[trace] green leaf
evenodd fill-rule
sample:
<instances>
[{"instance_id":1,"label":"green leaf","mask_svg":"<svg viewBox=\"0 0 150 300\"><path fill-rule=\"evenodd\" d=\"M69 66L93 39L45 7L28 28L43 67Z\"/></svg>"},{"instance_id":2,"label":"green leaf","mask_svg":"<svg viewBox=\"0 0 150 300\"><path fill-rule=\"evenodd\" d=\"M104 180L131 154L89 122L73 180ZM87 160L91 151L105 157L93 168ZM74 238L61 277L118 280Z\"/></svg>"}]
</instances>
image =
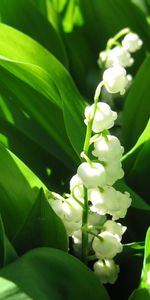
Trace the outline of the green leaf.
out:
<instances>
[{"instance_id":1,"label":"green leaf","mask_svg":"<svg viewBox=\"0 0 150 300\"><path fill-rule=\"evenodd\" d=\"M61 220L52 209L45 196L42 190L41 190L38 195L29 213L28 214L26 219L22 225L22 227L15 237L13 239L13 243L16 250L17 248L17 253L22 254L26 252L31 249L41 247L48 247L57 248L66 251L68 250L67 234L64 226Z\"/></svg>"},{"instance_id":2,"label":"green leaf","mask_svg":"<svg viewBox=\"0 0 150 300\"><path fill-rule=\"evenodd\" d=\"M44 17L33 4L31 0L13 0L13 4L11 0L0 0L0 14L1 22L11 26L19 30L28 35L44 46L46 48L54 55L67 67L68 65L67 57L65 51L63 43L60 37L53 27Z\"/></svg>"},{"instance_id":3,"label":"green leaf","mask_svg":"<svg viewBox=\"0 0 150 300\"><path fill-rule=\"evenodd\" d=\"M50 190L57 190L57 192L64 192L64 185L62 188L62 182L66 182L68 177L72 174L68 168L67 170L67 164L69 164L69 160L70 159L66 158L66 166L60 162L60 158L65 161L62 151L60 155L56 153L56 147L49 146L49 152L53 150L52 155L41 146L43 138L46 136L42 133L40 129L34 126L33 122L27 118L26 122L24 117L22 113L20 121L15 123L17 124L12 124L6 120L0 117L0 131L1 129L0 138L0 142L17 156L35 173ZM37 141L34 140L37 132L38 134ZM49 142L48 140L47 146L48 148ZM56 160L56 154L58 158ZM40 143L38 141L39 138Z\"/></svg>"},{"instance_id":4,"label":"green leaf","mask_svg":"<svg viewBox=\"0 0 150 300\"><path fill-rule=\"evenodd\" d=\"M64 126L63 116L61 111L54 103L50 102L44 97L37 92L32 88L15 77L5 70L0 68L1 80L0 82L1 92L4 97L8 99L6 103L8 103L7 108L7 114L11 114L12 118L11 123L18 123L16 126L28 135L41 146L45 148L45 150L51 154L64 162L68 165L73 165L73 162L78 160L68 140ZM30 133L28 133L29 129L29 122L31 126ZM20 115L20 109L23 114ZM27 116L24 117L24 111ZM4 105L6 110L6 104L4 104ZM15 106L13 108L13 102ZM24 120L24 119L26 119L26 124ZM17 115L17 121L16 118L16 113Z\"/></svg>"},{"instance_id":5,"label":"green leaf","mask_svg":"<svg viewBox=\"0 0 150 300\"><path fill-rule=\"evenodd\" d=\"M67 3L67 0L52 0L52 2L54 6L54 8L57 10L55 11L62 12L64 8Z\"/></svg>"},{"instance_id":6,"label":"green leaf","mask_svg":"<svg viewBox=\"0 0 150 300\"><path fill-rule=\"evenodd\" d=\"M0 218L0 267L2 267L8 264L17 258L17 254L15 250L10 242L7 237L4 228L3 223L1 217Z\"/></svg>"},{"instance_id":7,"label":"green leaf","mask_svg":"<svg viewBox=\"0 0 150 300\"><path fill-rule=\"evenodd\" d=\"M8 239L12 240L13 238L20 229L30 210L37 197L40 188L43 187L44 191L46 188L42 182L32 173L30 169L25 166L13 153L9 151L0 144L0 167L1 165L0 172L0 208L1 214Z\"/></svg>"},{"instance_id":8,"label":"green leaf","mask_svg":"<svg viewBox=\"0 0 150 300\"><path fill-rule=\"evenodd\" d=\"M48 124L50 118L42 113L43 109L49 116L49 109L47 111L46 102L48 106L53 103L63 109L64 117L64 121L67 133L71 143L78 154L81 152L83 144L83 136L85 129L82 119L83 109L85 105L72 80L69 74L61 64L47 51L44 48L28 37L17 31L3 24L0 24L0 53L1 57L0 61L0 65L29 85L46 98L46 99L40 102L36 101L36 105L31 102L30 99L23 101L30 109L38 111L36 114L40 112L40 118L44 118L43 122L46 123L47 130L51 130ZM7 79L13 83L13 77ZM9 39L9 49L7 42ZM7 80L5 78L5 84L7 84ZM41 108L37 107L37 103ZM70 119L72 119L71 125L70 123ZM22 94L25 92L23 89ZM43 107L43 102L45 102Z\"/></svg>"},{"instance_id":9,"label":"green leaf","mask_svg":"<svg viewBox=\"0 0 150 300\"><path fill-rule=\"evenodd\" d=\"M15 262L1 270L0 275L0 295L1 299L20 300L21 294L25 295L23 299L50 300L48 299L63 300L67 299L72 300L80 299L79 300L87 299L85 300L106 300L110 299L104 287L100 283L92 272L76 258L62 251L48 248L40 248L31 251L23 256Z\"/></svg>"},{"instance_id":10,"label":"green leaf","mask_svg":"<svg viewBox=\"0 0 150 300\"><path fill-rule=\"evenodd\" d=\"M144 130L149 118L150 106L150 102L148 101L149 97L150 71L150 56L148 56L139 70L135 78L127 96L123 112L123 140L126 151L133 147Z\"/></svg>"},{"instance_id":11,"label":"green leaf","mask_svg":"<svg viewBox=\"0 0 150 300\"><path fill-rule=\"evenodd\" d=\"M134 291L131 295L129 299L130 300L142 300L140 299L148 300L150 297L150 228L148 228L146 235L145 246L144 259L143 266L140 283L139 288Z\"/></svg>"}]
</instances>

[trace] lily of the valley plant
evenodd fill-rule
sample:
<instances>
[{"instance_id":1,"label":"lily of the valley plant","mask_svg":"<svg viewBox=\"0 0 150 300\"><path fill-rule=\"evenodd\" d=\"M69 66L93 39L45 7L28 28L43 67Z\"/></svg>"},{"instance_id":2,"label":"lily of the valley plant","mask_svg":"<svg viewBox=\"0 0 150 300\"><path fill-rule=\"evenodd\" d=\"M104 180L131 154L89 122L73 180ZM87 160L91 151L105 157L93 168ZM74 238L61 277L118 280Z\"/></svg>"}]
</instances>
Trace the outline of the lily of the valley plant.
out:
<instances>
[{"instance_id":1,"label":"lily of the valley plant","mask_svg":"<svg viewBox=\"0 0 150 300\"><path fill-rule=\"evenodd\" d=\"M123 193L115 189L113 186L116 181L124 177L124 172L121 161L124 150L118 138L111 134L111 129L114 125L117 118L117 112L113 111L109 105L105 102L105 99L101 99L101 91L104 87L108 93L123 95L131 84L132 76L128 74L125 68L133 65L134 59L131 54L140 49L142 45L142 41L136 33L131 32L129 28L125 28L115 35L113 38L109 39L105 50L99 53L98 65L104 69L102 81L98 85L95 92L93 104L85 108L85 117L86 133L85 140L81 154L81 164L78 166L76 174L70 179L70 192L60 195L54 192L49 192L49 202L51 206L64 223L67 233L72 245L74 255L80 259L86 264L92 261L92 268L96 275L103 284L108 283L112 284L116 282L119 272L119 265L115 262L115 258L119 253L123 251L122 237L128 227L121 225L121 221L126 215L127 211L131 204L132 200L128 191Z\"/></svg>"}]
</instances>

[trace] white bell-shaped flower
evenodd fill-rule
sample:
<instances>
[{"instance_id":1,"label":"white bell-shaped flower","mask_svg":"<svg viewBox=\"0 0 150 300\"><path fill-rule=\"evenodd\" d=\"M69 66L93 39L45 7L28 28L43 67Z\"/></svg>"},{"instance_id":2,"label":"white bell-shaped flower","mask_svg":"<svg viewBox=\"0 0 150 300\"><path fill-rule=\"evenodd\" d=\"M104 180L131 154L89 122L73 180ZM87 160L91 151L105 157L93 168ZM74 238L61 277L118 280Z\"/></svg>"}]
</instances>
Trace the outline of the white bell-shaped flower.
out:
<instances>
[{"instance_id":1,"label":"white bell-shaped flower","mask_svg":"<svg viewBox=\"0 0 150 300\"><path fill-rule=\"evenodd\" d=\"M98 102L97 105L96 113L94 119L92 128L93 132L97 133L101 132L106 129L109 129L114 126L114 122L117 118L117 113L111 110L110 106L107 104L103 102ZM85 108L85 124L87 125L88 122L92 119L94 110L94 104Z\"/></svg>"},{"instance_id":2,"label":"white bell-shaped flower","mask_svg":"<svg viewBox=\"0 0 150 300\"><path fill-rule=\"evenodd\" d=\"M134 63L134 59L132 58L130 53L121 46L117 46L112 49L107 51L106 63L105 64L106 68L108 68L116 64L117 64L123 67L129 67Z\"/></svg>"},{"instance_id":3,"label":"white bell-shaped flower","mask_svg":"<svg viewBox=\"0 0 150 300\"><path fill-rule=\"evenodd\" d=\"M119 267L119 265L115 264L114 260L106 259L104 260L98 260L93 266L94 272L100 281L100 282L104 284L108 283L113 284L115 283L118 277L118 274L120 270Z\"/></svg>"},{"instance_id":4,"label":"white bell-shaped flower","mask_svg":"<svg viewBox=\"0 0 150 300\"><path fill-rule=\"evenodd\" d=\"M70 181L70 190L77 199L83 203L84 201L84 191L82 181L78 175L77 174L73 176Z\"/></svg>"},{"instance_id":5,"label":"white bell-shaped flower","mask_svg":"<svg viewBox=\"0 0 150 300\"><path fill-rule=\"evenodd\" d=\"M103 228L103 230L106 231L111 232L115 237L116 235L121 242L122 236L126 230L127 228L126 226L122 226L120 223L116 223L116 222L112 220L108 220L104 223Z\"/></svg>"},{"instance_id":6,"label":"white bell-shaped flower","mask_svg":"<svg viewBox=\"0 0 150 300\"><path fill-rule=\"evenodd\" d=\"M92 153L94 156L98 157L99 160L106 162L112 160L117 160L121 158L124 151L124 148L122 147L118 138L112 135L107 135L105 136L101 135L94 143L94 149Z\"/></svg>"},{"instance_id":7,"label":"white bell-shaped flower","mask_svg":"<svg viewBox=\"0 0 150 300\"><path fill-rule=\"evenodd\" d=\"M99 186L101 187L105 186L106 182L106 179L105 170L102 164L93 162L90 164L86 162L84 162L80 164L77 170L77 173L80 178L81 179L83 184L88 188L94 188Z\"/></svg>"},{"instance_id":8,"label":"white bell-shaped flower","mask_svg":"<svg viewBox=\"0 0 150 300\"><path fill-rule=\"evenodd\" d=\"M60 200L54 199L56 200L50 200L50 204L53 209L56 213L62 220L65 226L68 236L71 236L73 233L74 232L81 228L82 224L82 209L80 205L71 197L70 198L62 200L58 199Z\"/></svg>"},{"instance_id":9,"label":"white bell-shaped flower","mask_svg":"<svg viewBox=\"0 0 150 300\"><path fill-rule=\"evenodd\" d=\"M90 209L94 212L97 212L97 214L102 215L103 215L107 214L108 210L107 205L107 199L108 197L112 197L112 193L111 193L110 189L106 188L102 191L99 190L101 189L96 188L94 189L90 189L88 194L89 196L89 201L91 201L92 205Z\"/></svg>"},{"instance_id":10,"label":"white bell-shaped flower","mask_svg":"<svg viewBox=\"0 0 150 300\"><path fill-rule=\"evenodd\" d=\"M92 245L94 251L97 257L97 258L104 259L106 258L111 259L117 255L117 253L120 253L123 249L123 247L121 243L120 242L119 238L111 233L106 231L103 232L101 232L98 236L100 237L94 237Z\"/></svg>"},{"instance_id":11,"label":"white bell-shaped flower","mask_svg":"<svg viewBox=\"0 0 150 300\"><path fill-rule=\"evenodd\" d=\"M112 220L118 220L120 218L124 218L126 216L127 210L130 207L132 200L129 193L128 192L122 193L120 191L116 191L116 197L113 203L112 203L111 199L108 199L107 204L108 212L111 216L112 214Z\"/></svg>"},{"instance_id":12,"label":"white bell-shaped flower","mask_svg":"<svg viewBox=\"0 0 150 300\"><path fill-rule=\"evenodd\" d=\"M109 93L120 93L122 96L125 92L126 88L128 84L128 81L126 71L124 68L119 65L114 65L114 66L109 68L104 71L103 75L103 79L105 87Z\"/></svg>"},{"instance_id":13,"label":"white bell-shaped flower","mask_svg":"<svg viewBox=\"0 0 150 300\"><path fill-rule=\"evenodd\" d=\"M127 34L122 41L122 45L124 49L130 52L134 52L140 49L143 43L139 36L138 35L138 34L130 32L130 33Z\"/></svg>"},{"instance_id":14,"label":"white bell-shaped flower","mask_svg":"<svg viewBox=\"0 0 150 300\"><path fill-rule=\"evenodd\" d=\"M121 164L120 160L115 160L113 161L112 161L105 163L106 180L106 183L109 185L113 185L117 180L122 178L124 176L124 172L122 168L122 164Z\"/></svg>"}]
</instances>

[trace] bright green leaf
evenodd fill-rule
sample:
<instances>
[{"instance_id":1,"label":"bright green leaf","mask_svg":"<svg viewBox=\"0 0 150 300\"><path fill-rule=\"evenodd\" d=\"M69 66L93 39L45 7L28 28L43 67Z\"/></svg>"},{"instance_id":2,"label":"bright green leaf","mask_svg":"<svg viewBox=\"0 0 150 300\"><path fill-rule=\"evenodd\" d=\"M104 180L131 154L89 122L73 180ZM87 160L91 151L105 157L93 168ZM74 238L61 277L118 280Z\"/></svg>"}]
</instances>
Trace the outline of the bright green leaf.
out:
<instances>
[{"instance_id":1,"label":"bright green leaf","mask_svg":"<svg viewBox=\"0 0 150 300\"><path fill-rule=\"evenodd\" d=\"M53 27L42 15L33 4L31 0L13 0L13 2L10 0L0 0L0 14L1 22L13 27L19 30L28 35L44 46L46 48L54 55L67 67L68 63L65 51L64 46L60 37Z\"/></svg>"},{"instance_id":2,"label":"bright green leaf","mask_svg":"<svg viewBox=\"0 0 150 300\"><path fill-rule=\"evenodd\" d=\"M71 142L71 143L78 154L81 152L83 144L83 136L85 129L82 119L83 109L85 105L72 80L69 74L61 64L47 51L44 48L28 37L17 31L5 25L0 24L0 56L1 54L0 65L35 89L47 98L47 102L56 103L64 112L64 121L67 133ZM41 111L40 118L44 117L46 123L49 120L43 116ZM67 114L72 120L71 125L68 121ZM32 102L30 100L30 106L33 106ZM9 48L7 42L9 39ZM36 109L35 104L33 109ZM25 104L29 106L29 103ZM46 106L44 109L47 110Z\"/></svg>"}]
</instances>

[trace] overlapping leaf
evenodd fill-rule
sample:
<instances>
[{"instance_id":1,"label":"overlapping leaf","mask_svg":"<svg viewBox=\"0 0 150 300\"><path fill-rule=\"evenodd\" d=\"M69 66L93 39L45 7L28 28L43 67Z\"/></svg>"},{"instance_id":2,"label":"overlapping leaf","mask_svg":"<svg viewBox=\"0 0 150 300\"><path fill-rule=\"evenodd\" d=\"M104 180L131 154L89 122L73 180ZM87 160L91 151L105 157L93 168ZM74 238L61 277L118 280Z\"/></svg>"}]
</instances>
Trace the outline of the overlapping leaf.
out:
<instances>
[{"instance_id":1,"label":"overlapping leaf","mask_svg":"<svg viewBox=\"0 0 150 300\"><path fill-rule=\"evenodd\" d=\"M65 126L71 143L78 154L81 151L83 143L83 137L84 127L82 119L83 109L84 104L80 95L75 87L71 78L63 66L47 51L33 40L19 32L5 25L1 24L0 29L1 43L0 47L1 49L0 53L1 57L0 62L1 66L6 69L15 76L13 76L1 69L1 77L5 85L13 92L17 89L20 89L16 96L18 96L19 100L20 101L30 108L29 114L34 111L39 115L37 121L41 123L41 119L43 119L42 126L47 123L46 127L46 131L50 132L51 125L49 125L49 119L56 123L56 116L50 115L51 111L56 111L54 104L61 109L63 109L64 117L64 126L61 127L62 131ZM25 84L26 83L31 86L35 91L32 90L33 94L36 93L36 103L32 103L34 97L28 94L28 101L21 99L21 92L22 90L22 95L27 93L28 88ZM18 83L16 77L25 83L20 88L21 82ZM60 126L54 133L55 136L60 130ZM57 120L62 119L58 110L58 116ZM72 155L70 147L67 155ZM38 98L37 92L40 93L41 101ZM65 141L66 147L69 146L69 142ZM8 81L11 82L12 86L8 86ZM7 43L8 38L9 40L9 50ZM47 116L43 114L44 109ZM17 87L14 89L14 84ZM70 124L70 118L72 121ZM31 97L32 101L30 101Z\"/></svg>"},{"instance_id":2,"label":"overlapping leaf","mask_svg":"<svg viewBox=\"0 0 150 300\"><path fill-rule=\"evenodd\" d=\"M61 221L50 207L44 196L40 191L42 187L46 192L46 188L43 184L16 156L1 145L0 146L0 163L1 167L0 178L0 209L3 221L8 237L19 253L25 252L28 249L39 246L49 246L66 250L67 248L67 241L66 232Z\"/></svg>"},{"instance_id":3,"label":"overlapping leaf","mask_svg":"<svg viewBox=\"0 0 150 300\"><path fill-rule=\"evenodd\" d=\"M63 43L59 35L55 30L51 24L42 15L36 7L31 0L13 0L13 2L10 0L0 0L0 12L1 22L11 26L19 30L28 35L44 46L46 48L54 55L67 67L68 65L67 57L65 51ZM44 0L42 5L44 8ZM46 2L45 5L46 7Z\"/></svg>"},{"instance_id":4,"label":"overlapping leaf","mask_svg":"<svg viewBox=\"0 0 150 300\"><path fill-rule=\"evenodd\" d=\"M76 258L62 251L48 248L38 248L40 249L33 250L23 256L15 262L0 271L0 287L4 287L0 289L0 298L4 300L9 298L11 300L18 300L22 299L21 296L26 300L32 299L43 300L55 299L56 300L74 300L78 299L81 300L85 299L90 300L108 300L110 299L105 289L96 278L92 272Z\"/></svg>"}]
</instances>

